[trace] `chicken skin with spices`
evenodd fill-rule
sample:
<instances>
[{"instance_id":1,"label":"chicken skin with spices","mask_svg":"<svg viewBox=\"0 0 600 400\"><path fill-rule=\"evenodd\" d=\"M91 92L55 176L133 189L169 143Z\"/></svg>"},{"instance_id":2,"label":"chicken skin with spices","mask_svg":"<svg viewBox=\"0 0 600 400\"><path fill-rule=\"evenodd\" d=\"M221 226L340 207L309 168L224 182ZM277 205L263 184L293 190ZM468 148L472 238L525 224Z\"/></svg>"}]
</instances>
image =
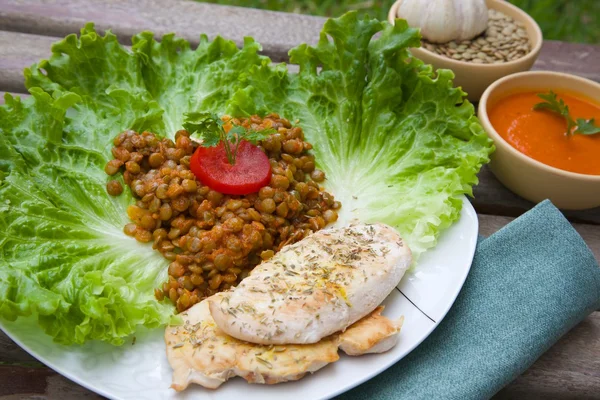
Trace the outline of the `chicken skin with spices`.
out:
<instances>
[{"instance_id":1,"label":"chicken skin with spices","mask_svg":"<svg viewBox=\"0 0 600 400\"><path fill-rule=\"evenodd\" d=\"M412 261L411 252L394 229L384 224L358 224L347 227L326 229L313 233L299 242L285 247L271 259L260 264L235 288L221 296L218 301L214 298L209 300L210 312L219 329L237 339L259 344L302 344L315 343L337 332L342 332L351 325L373 311L399 283Z\"/></svg>"},{"instance_id":2,"label":"chicken skin with spices","mask_svg":"<svg viewBox=\"0 0 600 400\"><path fill-rule=\"evenodd\" d=\"M375 311L352 326L345 333L332 335L314 344L297 345L262 345L249 343L232 338L217 327L210 314L208 301L222 302L224 293L219 293L203 301L181 314L184 322L181 326L168 327L165 334L168 360L173 370L172 388L178 391L186 389L191 382L211 389L215 389L232 377L239 376L251 383L272 384L300 379L308 373L314 372L339 359L338 348L351 355L387 351L396 344L403 319L395 322L380 315L383 307L378 307Z\"/></svg>"}]
</instances>

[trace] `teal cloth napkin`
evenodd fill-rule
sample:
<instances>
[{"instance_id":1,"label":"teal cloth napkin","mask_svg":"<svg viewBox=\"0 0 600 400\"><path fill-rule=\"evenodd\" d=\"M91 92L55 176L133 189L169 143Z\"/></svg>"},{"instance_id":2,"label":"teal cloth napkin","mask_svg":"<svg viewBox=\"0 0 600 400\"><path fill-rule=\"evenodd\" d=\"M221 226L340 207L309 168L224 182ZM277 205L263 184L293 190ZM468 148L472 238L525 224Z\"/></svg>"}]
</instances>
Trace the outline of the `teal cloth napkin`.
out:
<instances>
[{"instance_id":1,"label":"teal cloth napkin","mask_svg":"<svg viewBox=\"0 0 600 400\"><path fill-rule=\"evenodd\" d=\"M415 399L488 399L523 372L562 336L590 313L600 307L600 269L592 253L582 239L560 212L550 202L545 201L488 238L480 240L470 273L461 292L449 313L429 337L408 356L380 375L337 398L341 400L367 399L372 400Z\"/></svg>"}]
</instances>

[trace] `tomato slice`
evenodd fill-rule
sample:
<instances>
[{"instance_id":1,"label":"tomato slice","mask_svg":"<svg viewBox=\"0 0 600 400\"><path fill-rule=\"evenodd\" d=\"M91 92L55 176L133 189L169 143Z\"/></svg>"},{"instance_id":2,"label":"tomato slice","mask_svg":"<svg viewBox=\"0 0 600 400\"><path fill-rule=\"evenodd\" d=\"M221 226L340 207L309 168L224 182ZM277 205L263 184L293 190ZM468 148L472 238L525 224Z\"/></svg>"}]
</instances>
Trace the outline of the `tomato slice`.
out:
<instances>
[{"instance_id":1,"label":"tomato slice","mask_svg":"<svg viewBox=\"0 0 600 400\"><path fill-rule=\"evenodd\" d=\"M190 169L201 182L214 190L224 194L237 195L244 195L256 192L270 182L271 176L271 166L265 153L256 146L247 141L242 140L239 145L235 165L231 165L228 161L224 146L222 142L215 147L198 147L190 161Z\"/></svg>"}]
</instances>

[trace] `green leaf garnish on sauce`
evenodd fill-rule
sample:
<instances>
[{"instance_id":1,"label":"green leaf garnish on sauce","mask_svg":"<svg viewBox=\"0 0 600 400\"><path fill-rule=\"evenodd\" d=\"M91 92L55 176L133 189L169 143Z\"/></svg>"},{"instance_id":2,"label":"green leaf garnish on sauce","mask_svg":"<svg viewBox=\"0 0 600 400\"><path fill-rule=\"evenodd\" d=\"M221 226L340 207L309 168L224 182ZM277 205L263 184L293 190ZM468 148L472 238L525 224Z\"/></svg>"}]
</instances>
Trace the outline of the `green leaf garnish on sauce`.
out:
<instances>
[{"instance_id":1,"label":"green leaf garnish on sauce","mask_svg":"<svg viewBox=\"0 0 600 400\"><path fill-rule=\"evenodd\" d=\"M575 133L578 133L586 135L590 135L600 133L600 126L595 125L595 121L594 118L587 120L583 119L579 118L581 119L577 119L577 129Z\"/></svg>"},{"instance_id":2,"label":"green leaf garnish on sauce","mask_svg":"<svg viewBox=\"0 0 600 400\"><path fill-rule=\"evenodd\" d=\"M556 113L564 118L567 123L567 130L565 134L568 136L576 134L590 135L600 133L600 126L596 126L594 119L586 120L581 118L574 120L569 111L569 107L565 104L564 100L560 98L552 91L546 94L541 93L537 96L546 101L535 104L533 108L535 110L545 110Z\"/></svg>"},{"instance_id":3,"label":"green leaf garnish on sauce","mask_svg":"<svg viewBox=\"0 0 600 400\"><path fill-rule=\"evenodd\" d=\"M236 125L226 132L225 127L225 122L214 113L204 112L193 112L191 113L186 113L183 126L190 134L199 133L203 140L200 146L207 147L216 147L220 142L224 142L224 147L228 160L231 165L235 165L237 152L242 139L255 144L276 131L273 129L267 129L261 130L247 129L242 126Z\"/></svg>"}]
</instances>

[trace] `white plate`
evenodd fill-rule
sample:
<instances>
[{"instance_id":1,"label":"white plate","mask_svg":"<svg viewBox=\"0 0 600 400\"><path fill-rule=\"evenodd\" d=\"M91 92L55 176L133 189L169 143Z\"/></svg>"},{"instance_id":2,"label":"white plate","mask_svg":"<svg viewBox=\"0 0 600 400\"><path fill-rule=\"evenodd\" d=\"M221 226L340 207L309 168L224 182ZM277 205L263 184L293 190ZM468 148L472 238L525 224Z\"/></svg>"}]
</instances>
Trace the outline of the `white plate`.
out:
<instances>
[{"instance_id":1,"label":"white plate","mask_svg":"<svg viewBox=\"0 0 600 400\"><path fill-rule=\"evenodd\" d=\"M397 289L385 301L385 315L394 318L404 315L405 321L398 345L387 353L357 357L342 356L339 361L299 381L272 386L250 385L240 378L234 379L215 391L206 390L195 385L179 395L170 389L171 371L166 359L162 329L138 333L136 343L117 347L101 343L91 343L78 347L68 347L55 344L37 328L35 321L31 319L20 319L15 323L3 322L1 327L9 337L40 361L72 380L106 397L117 399L190 399L195 398L221 400L237 399L252 400L292 400L296 399L307 400L329 398L346 391L382 372L405 356L423 341L444 317L454 302L469 272L477 241L478 227L477 215L465 197L460 220L443 233L436 247L422 256L418 267L404 277Z\"/></svg>"}]
</instances>

